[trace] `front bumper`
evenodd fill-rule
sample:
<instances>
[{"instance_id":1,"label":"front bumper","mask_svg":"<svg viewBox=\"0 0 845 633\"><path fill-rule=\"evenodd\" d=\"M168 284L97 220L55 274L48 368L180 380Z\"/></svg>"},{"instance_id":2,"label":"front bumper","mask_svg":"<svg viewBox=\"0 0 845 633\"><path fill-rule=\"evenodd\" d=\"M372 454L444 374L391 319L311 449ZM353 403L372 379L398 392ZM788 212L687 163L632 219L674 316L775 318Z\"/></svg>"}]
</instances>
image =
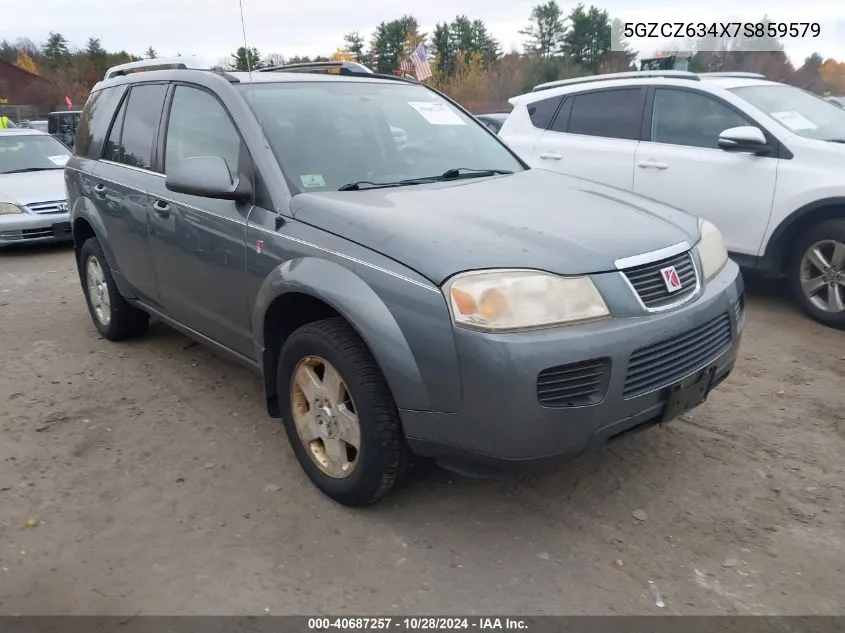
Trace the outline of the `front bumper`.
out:
<instances>
[{"instance_id":1,"label":"front bumper","mask_svg":"<svg viewBox=\"0 0 845 633\"><path fill-rule=\"evenodd\" d=\"M71 240L72 236L69 213L47 213L41 214L27 213L16 215L6 215L0 216L0 247L12 244L63 241Z\"/></svg>"},{"instance_id":2,"label":"front bumper","mask_svg":"<svg viewBox=\"0 0 845 633\"><path fill-rule=\"evenodd\" d=\"M700 297L681 307L665 312L534 332L486 334L455 327L455 339L461 365L462 410L454 414L402 410L403 424L412 450L419 455L498 465L511 465L579 455L630 432L660 422L670 386L704 368L715 366L714 386L724 380L733 369L744 323L743 282L738 267L731 261L706 287ZM560 367L580 363L601 371L596 394L575 406L543 405L540 399L539 375L550 368L560 376L573 376ZM662 348L649 347L662 342Z\"/></svg>"}]
</instances>

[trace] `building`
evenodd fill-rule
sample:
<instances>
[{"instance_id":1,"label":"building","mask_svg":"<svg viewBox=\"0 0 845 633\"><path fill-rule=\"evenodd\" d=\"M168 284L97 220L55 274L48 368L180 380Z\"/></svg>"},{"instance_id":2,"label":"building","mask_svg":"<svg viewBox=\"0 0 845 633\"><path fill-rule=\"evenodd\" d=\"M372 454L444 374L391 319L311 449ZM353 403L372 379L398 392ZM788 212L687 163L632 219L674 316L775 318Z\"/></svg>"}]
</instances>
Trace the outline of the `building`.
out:
<instances>
[{"instance_id":1,"label":"building","mask_svg":"<svg viewBox=\"0 0 845 633\"><path fill-rule=\"evenodd\" d=\"M42 117L49 112L63 106L63 100L57 88L54 84L38 75L31 73L12 64L0 60L0 105L12 118L16 118L10 106L34 106Z\"/></svg>"}]
</instances>

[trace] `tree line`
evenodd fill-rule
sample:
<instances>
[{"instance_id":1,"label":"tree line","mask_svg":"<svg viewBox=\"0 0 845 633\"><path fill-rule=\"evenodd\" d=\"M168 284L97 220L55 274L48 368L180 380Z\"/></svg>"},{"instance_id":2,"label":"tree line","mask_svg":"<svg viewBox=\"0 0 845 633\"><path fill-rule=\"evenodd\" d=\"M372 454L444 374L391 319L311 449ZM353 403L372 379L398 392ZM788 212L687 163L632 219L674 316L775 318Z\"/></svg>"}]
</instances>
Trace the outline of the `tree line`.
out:
<instances>
[{"instance_id":1,"label":"tree line","mask_svg":"<svg viewBox=\"0 0 845 633\"><path fill-rule=\"evenodd\" d=\"M357 31L342 35L334 52L310 58L279 53L262 54L258 49L241 47L215 64L218 69L243 70L300 62L338 60L358 61L380 73L393 73L418 44L425 45L435 75L428 81L474 111L508 108L507 99L545 81L593 74L634 70L637 54L621 36L621 23L599 7L579 4L566 14L556 0L534 5L520 34L523 38L521 50L504 51L483 20L459 14L450 21L438 22L431 33L423 32L417 19L409 14L378 24L368 36ZM151 47L140 56L126 51L106 52L97 38L91 37L83 48L74 50L60 33L52 32L41 46L25 39L0 42L0 59L50 79L60 103L67 94L75 103L84 101L88 91L109 66L139 59L158 57L158 52ZM791 63L778 40L774 38L762 47L770 50L736 51L736 42L686 41L682 48L691 53L690 71L758 71L773 80L787 82L818 93L845 94L845 63L813 53L798 68Z\"/></svg>"}]
</instances>

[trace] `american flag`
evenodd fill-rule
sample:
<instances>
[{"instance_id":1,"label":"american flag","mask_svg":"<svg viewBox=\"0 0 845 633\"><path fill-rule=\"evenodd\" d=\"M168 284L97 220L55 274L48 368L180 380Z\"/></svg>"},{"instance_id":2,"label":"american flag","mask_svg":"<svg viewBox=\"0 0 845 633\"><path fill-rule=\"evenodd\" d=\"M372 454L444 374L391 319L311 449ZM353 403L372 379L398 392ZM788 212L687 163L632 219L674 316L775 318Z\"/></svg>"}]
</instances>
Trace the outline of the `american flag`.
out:
<instances>
[{"instance_id":1,"label":"american flag","mask_svg":"<svg viewBox=\"0 0 845 633\"><path fill-rule=\"evenodd\" d=\"M408 58L400 63L400 70L405 72L414 71L417 80L422 81L432 76L432 72L428 60L428 56L424 46L421 42L414 50Z\"/></svg>"}]
</instances>

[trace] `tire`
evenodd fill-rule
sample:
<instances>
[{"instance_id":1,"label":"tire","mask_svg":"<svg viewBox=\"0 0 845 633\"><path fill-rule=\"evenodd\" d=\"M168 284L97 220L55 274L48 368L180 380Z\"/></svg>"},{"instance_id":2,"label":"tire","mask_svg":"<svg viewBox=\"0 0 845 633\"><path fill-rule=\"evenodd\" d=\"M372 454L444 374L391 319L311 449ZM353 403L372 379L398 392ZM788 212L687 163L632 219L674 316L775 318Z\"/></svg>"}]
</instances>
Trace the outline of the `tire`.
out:
<instances>
[{"instance_id":1,"label":"tire","mask_svg":"<svg viewBox=\"0 0 845 633\"><path fill-rule=\"evenodd\" d=\"M789 281L794 298L800 307L815 320L827 326L839 329L845 329L845 219L830 219L813 226L803 234L796 242L789 266ZM810 256L814 251L822 253L823 262ZM816 284L810 284L808 280L818 280ZM813 287L823 282L817 289Z\"/></svg>"},{"instance_id":2,"label":"tire","mask_svg":"<svg viewBox=\"0 0 845 633\"><path fill-rule=\"evenodd\" d=\"M278 366L277 385L283 420L290 443L300 464L313 483L324 493L339 503L354 507L372 504L396 488L400 483L410 462L411 456L403 435L397 407L382 373L360 336L340 317L308 323L292 333L282 347ZM322 382L315 383L310 398L301 387L303 376L312 376L309 372L329 384L341 383L340 389L330 390ZM358 420L357 448L351 422L350 412ZM333 382L329 377L333 368L340 377Z\"/></svg>"},{"instance_id":3,"label":"tire","mask_svg":"<svg viewBox=\"0 0 845 633\"><path fill-rule=\"evenodd\" d=\"M147 331L149 323L149 315L129 304L118 291L105 256L98 241L94 236L83 242L78 261L78 268L82 287L89 313L96 328L103 337L111 341L122 341L140 336ZM99 279L99 294L96 289L91 293L91 283Z\"/></svg>"}]
</instances>

